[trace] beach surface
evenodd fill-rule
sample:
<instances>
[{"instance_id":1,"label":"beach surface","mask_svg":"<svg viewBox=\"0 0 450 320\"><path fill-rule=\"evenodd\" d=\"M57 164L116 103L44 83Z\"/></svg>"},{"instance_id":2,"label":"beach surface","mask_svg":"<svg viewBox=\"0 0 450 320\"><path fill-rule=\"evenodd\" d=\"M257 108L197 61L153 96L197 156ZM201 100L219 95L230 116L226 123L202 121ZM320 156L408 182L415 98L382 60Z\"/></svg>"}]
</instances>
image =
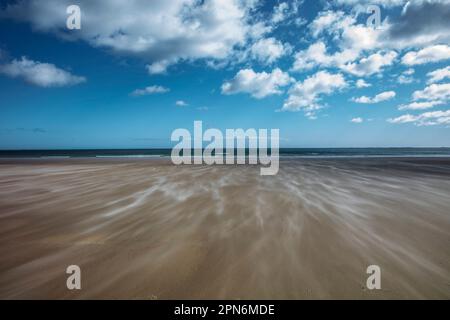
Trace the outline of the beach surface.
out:
<instances>
[{"instance_id":1,"label":"beach surface","mask_svg":"<svg viewBox=\"0 0 450 320\"><path fill-rule=\"evenodd\" d=\"M0 159L0 299L285 299L450 299L450 158L364 158L326 159L287 158L281 160L279 173L274 176L260 176L260 166L175 166L165 159ZM66 269L70 264L81 267L81 290L68 290ZM381 269L381 290L366 289L368 265L378 265Z\"/></svg>"}]
</instances>

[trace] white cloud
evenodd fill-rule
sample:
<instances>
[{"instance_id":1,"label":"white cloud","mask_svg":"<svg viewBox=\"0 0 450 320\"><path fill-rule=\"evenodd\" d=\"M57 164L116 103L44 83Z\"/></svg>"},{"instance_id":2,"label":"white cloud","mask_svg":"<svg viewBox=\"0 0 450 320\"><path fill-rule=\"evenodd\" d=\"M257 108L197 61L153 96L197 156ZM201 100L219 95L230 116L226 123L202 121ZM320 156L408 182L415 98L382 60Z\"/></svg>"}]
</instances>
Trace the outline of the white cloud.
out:
<instances>
[{"instance_id":1,"label":"white cloud","mask_svg":"<svg viewBox=\"0 0 450 320\"><path fill-rule=\"evenodd\" d=\"M409 76L414 74L415 72L416 71L412 68L410 68L406 70L402 73L405 75Z\"/></svg>"},{"instance_id":2,"label":"white cloud","mask_svg":"<svg viewBox=\"0 0 450 320\"><path fill-rule=\"evenodd\" d=\"M450 125L450 109L445 111L436 111L423 113L419 115L415 115L407 114L400 116L396 118L391 118L386 121L396 124L405 123L413 123L418 126L446 125Z\"/></svg>"},{"instance_id":3,"label":"white cloud","mask_svg":"<svg viewBox=\"0 0 450 320\"><path fill-rule=\"evenodd\" d=\"M317 37L327 30L331 30L331 28L337 23L343 20L345 16L344 12L340 11L335 11L329 10L327 11L319 12L318 16L313 20L309 26L310 31L313 37Z\"/></svg>"},{"instance_id":4,"label":"white cloud","mask_svg":"<svg viewBox=\"0 0 450 320\"><path fill-rule=\"evenodd\" d=\"M329 67L337 67L347 71L351 71L358 72L356 64L345 65L358 59L364 51L371 51L383 46L379 40L381 33L379 30L357 23L354 17L346 15L341 11L325 11L318 14L318 15L309 26L312 37L316 39L319 35L332 40L337 44L337 50L333 53L328 53L324 40L320 40L313 44L306 50L296 53L293 70L305 70L310 69L316 66Z\"/></svg>"},{"instance_id":5,"label":"white cloud","mask_svg":"<svg viewBox=\"0 0 450 320\"><path fill-rule=\"evenodd\" d=\"M383 39L384 33L388 26L381 25L385 29L380 30L361 24L354 24L354 20L347 17L338 27L341 28L342 46L346 48L350 48L354 50L360 50L358 51L366 50L370 51L375 50L387 47L383 43Z\"/></svg>"},{"instance_id":6,"label":"white cloud","mask_svg":"<svg viewBox=\"0 0 450 320\"><path fill-rule=\"evenodd\" d=\"M343 11L321 11L308 27L312 37L316 38L320 37L330 39L337 44L337 51L329 53L323 39L318 40L307 49L296 53L294 64L292 70L306 70L317 66L328 67L337 67L345 70L345 64L352 62L359 58L363 51L370 51L375 50L381 46L378 39L380 35L379 31L361 24L357 24L355 17L346 15Z\"/></svg>"},{"instance_id":7,"label":"white cloud","mask_svg":"<svg viewBox=\"0 0 450 320\"><path fill-rule=\"evenodd\" d=\"M428 83L435 83L450 77L450 66L447 66L447 67L435 70L431 72L427 73L427 77L429 77Z\"/></svg>"},{"instance_id":8,"label":"white cloud","mask_svg":"<svg viewBox=\"0 0 450 320\"><path fill-rule=\"evenodd\" d=\"M49 32L66 39L80 39L95 47L105 48L118 53L141 56L149 65L149 73L163 73L169 66L182 60L189 61L199 59L226 60L233 56L235 48L245 45L254 31L252 26L257 24L257 19L251 17L250 12L258 3L253 0L207 0L203 1L187 0L137 0L133 1L87 0L78 0L77 4L82 8L82 29L68 34L65 29L66 9L73 2L69 0L30 0L11 3L0 10L0 16L30 22L34 29L43 32Z\"/></svg>"},{"instance_id":9,"label":"white cloud","mask_svg":"<svg viewBox=\"0 0 450 320\"><path fill-rule=\"evenodd\" d=\"M303 23L299 8L302 1L283 1L275 5L271 16L263 15L261 2L257 0L151 0L120 1L100 0L95 1L81 0L77 2L82 9L82 29L75 32L68 33L65 29L66 7L71 4L71 0L20 0L4 6L0 11L0 18L10 18L31 23L34 30L51 33L63 39L82 40L93 46L107 49L116 53L139 56L144 59L150 74L165 73L172 65L182 61L204 60L208 66L222 67L232 63L240 63L253 56L246 53L250 51L259 59L274 62L284 53L288 45L272 42L265 53L257 43L278 25L296 22ZM366 54L382 49L413 47L419 48L423 44L449 43L450 35L449 28L440 27L446 22L432 22L443 19L446 13L442 9L443 1L439 1L440 7L435 6L432 13L443 12L438 20L426 15L419 20L410 18L420 10L423 1L409 5L398 19L384 19L382 30L377 30L359 22L356 18L341 11L322 11L309 26L311 36L317 39L322 36L337 46L334 52L329 48L312 45L310 52L299 53L293 70L300 70L317 65L325 67L341 67L360 58ZM422 26L426 23L436 26L416 37L410 37L410 32L418 32L425 28L414 28L414 20ZM384 1L380 0L368 1L364 0L364 4L382 3L388 6L399 4L399 0ZM350 64L349 70L361 74L365 71L358 71L358 64ZM339 0L341 4L359 4L354 0ZM314 58L313 52L320 52L320 57ZM391 34L396 25L401 26ZM408 31L408 38L403 36ZM414 42L410 39L421 39ZM252 43L256 47L251 50Z\"/></svg>"},{"instance_id":10,"label":"white cloud","mask_svg":"<svg viewBox=\"0 0 450 320\"><path fill-rule=\"evenodd\" d=\"M412 76L415 72L415 70L411 68L402 73L397 79L397 82L400 84L409 84L415 81L413 77Z\"/></svg>"},{"instance_id":11,"label":"white cloud","mask_svg":"<svg viewBox=\"0 0 450 320\"><path fill-rule=\"evenodd\" d=\"M428 86L423 90L419 90L414 92L412 96L415 101L420 100L429 100L434 101L438 100L445 101L450 99L450 83L445 83L443 84L432 84Z\"/></svg>"},{"instance_id":12,"label":"white cloud","mask_svg":"<svg viewBox=\"0 0 450 320\"><path fill-rule=\"evenodd\" d=\"M401 84L409 84L415 81L414 80L412 77L408 77L404 75L400 75L398 78L398 83Z\"/></svg>"},{"instance_id":13,"label":"white cloud","mask_svg":"<svg viewBox=\"0 0 450 320\"><path fill-rule=\"evenodd\" d=\"M170 66L171 62L167 60L162 60L155 62L146 66L147 71L152 75L159 74L165 74L167 70L168 67Z\"/></svg>"},{"instance_id":14,"label":"white cloud","mask_svg":"<svg viewBox=\"0 0 450 320\"><path fill-rule=\"evenodd\" d=\"M288 85L292 81L289 75L277 68L270 73L263 72L259 73L255 72L251 69L244 69L239 71L232 80L226 82L221 86L222 93L227 95L239 93L250 93L254 98L260 99L270 95L278 94L282 94L281 87Z\"/></svg>"},{"instance_id":15,"label":"white cloud","mask_svg":"<svg viewBox=\"0 0 450 320\"><path fill-rule=\"evenodd\" d=\"M298 82L289 89L289 96L285 101L282 110L287 111L298 111L303 110L306 112L311 112L319 109L323 107L319 104L321 94L322 95L328 95L347 86L345 79L342 74L331 74L326 71L320 71L309 77L302 82Z\"/></svg>"},{"instance_id":16,"label":"white cloud","mask_svg":"<svg viewBox=\"0 0 450 320\"><path fill-rule=\"evenodd\" d=\"M408 1L403 8L401 14L395 18L389 17L389 26L386 30L384 37L386 44L393 48L422 48L428 46L444 44L450 43L450 0L416 0L412 1Z\"/></svg>"},{"instance_id":17,"label":"white cloud","mask_svg":"<svg viewBox=\"0 0 450 320\"><path fill-rule=\"evenodd\" d=\"M405 54L402 59L402 63L406 65L417 65L429 63L438 62L444 60L450 59L450 46L446 45L437 45L431 46L425 48L418 51L412 51Z\"/></svg>"},{"instance_id":18,"label":"white cloud","mask_svg":"<svg viewBox=\"0 0 450 320\"><path fill-rule=\"evenodd\" d=\"M391 123L404 123L413 122L417 120L418 116L415 116L410 114L406 114L395 118L389 118L387 121Z\"/></svg>"},{"instance_id":19,"label":"white cloud","mask_svg":"<svg viewBox=\"0 0 450 320\"><path fill-rule=\"evenodd\" d=\"M184 102L186 101L181 100L177 100L175 104L177 105L175 106L185 107L183 106L188 106L188 103Z\"/></svg>"},{"instance_id":20,"label":"white cloud","mask_svg":"<svg viewBox=\"0 0 450 320\"><path fill-rule=\"evenodd\" d=\"M450 22L449 18L450 10L450 0L405 1L395 0L389 1L377 0L373 1L369 0L363 2L355 0L338 0L339 4L348 4L353 6L352 14L346 14L342 8L334 11L330 10L320 12L310 25L310 33L313 38L325 38L337 46L337 51L328 55L333 56L342 51L352 52L355 60L362 55L379 50L402 50L406 48L421 48L425 46L441 45L450 41ZM366 10L368 4L381 4L388 7L405 4L402 13L397 16L389 16L388 12L382 11L382 20L380 28L375 28L365 25L365 19L357 19L358 13L363 13L364 17L368 17Z\"/></svg>"},{"instance_id":21,"label":"white cloud","mask_svg":"<svg viewBox=\"0 0 450 320\"><path fill-rule=\"evenodd\" d=\"M167 88L162 86L156 85L151 85L153 86L149 86L143 89L138 89L134 90L131 94L133 96L141 96L148 95L165 93L170 91L171 90Z\"/></svg>"},{"instance_id":22,"label":"white cloud","mask_svg":"<svg viewBox=\"0 0 450 320\"><path fill-rule=\"evenodd\" d=\"M358 79L356 82L356 87L359 88L364 88L371 87L371 84L366 82L364 79Z\"/></svg>"},{"instance_id":23,"label":"white cloud","mask_svg":"<svg viewBox=\"0 0 450 320\"><path fill-rule=\"evenodd\" d=\"M251 48L251 53L254 58L264 63L270 64L274 62L281 57L289 52L289 47L285 46L279 41L274 38L268 38L266 39L262 39L253 44Z\"/></svg>"},{"instance_id":24,"label":"white cloud","mask_svg":"<svg viewBox=\"0 0 450 320\"><path fill-rule=\"evenodd\" d=\"M337 48L335 52L319 47L311 47L310 54L305 50L297 55L296 64L293 69L301 70L320 65L327 67L331 66L342 68L335 60L343 52L351 63L362 55L380 50L390 50L394 49L398 51L408 48L421 48L425 46L437 46L450 41L450 22L448 18L450 13L450 0L408 1L365 1L362 5L361 1L343 0L339 3L352 4L354 9L351 16L340 10L335 11L331 10L320 12L310 25L310 33L313 38L322 38L317 42L323 42L325 38L336 46L329 46ZM400 16L388 16L386 12L382 12L382 23L379 29L365 25L364 20L357 19L357 13L362 12L367 15L366 9L368 4L376 4L378 3L389 7L406 3ZM363 75L364 70L360 71L357 64L350 64L348 70ZM361 61L368 63L377 63L377 58L381 60L379 56L373 56L371 59ZM319 58L315 59L313 53L319 53ZM401 78L408 83L410 79ZM370 66L362 64L361 68ZM325 63L319 61L325 59ZM423 12L427 12L426 16Z\"/></svg>"},{"instance_id":25,"label":"white cloud","mask_svg":"<svg viewBox=\"0 0 450 320\"><path fill-rule=\"evenodd\" d=\"M298 21L304 20L298 16L300 6L303 4L304 0L290 0L288 1L279 3L279 4L274 6L271 21L273 25L282 24L289 24L292 22L298 24Z\"/></svg>"},{"instance_id":26,"label":"white cloud","mask_svg":"<svg viewBox=\"0 0 450 320\"><path fill-rule=\"evenodd\" d=\"M295 53L295 60L293 65L292 70L296 71L307 70L317 66L330 67L334 66L339 67L343 66L347 62L355 60L358 56L358 52L350 49L341 51L334 54L330 55L326 52L326 46L324 42L320 41L309 46L307 50L302 51Z\"/></svg>"},{"instance_id":27,"label":"white cloud","mask_svg":"<svg viewBox=\"0 0 450 320\"><path fill-rule=\"evenodd\" d=\"M358 63L350 63L344 66L342 69L354 75L359 76L369 76L373 74L381 72L384 67L392 65L398 54L394 51L390 51L385 53L380 52L373 54L366 58L362 58Z\"/></svg>"},{"instance_id":28,"label":"white cloud","mask_svg":"<svg viewBox=\"0 0 450 320\"><path fill-rule=\"evenodd\" d=\"M437 84L433 83L422 90L416 90L412 95L412 100L414 101L408 104L399 106L399 110L421 110L431 108L438 105L442 105L447 103L450 99L450 83ZM427 74L433 78L433 76L439 76L442 74L440 71L445 69L438 69L439 72L436 73L432 72Z\"/></svg>"},{"instance_id":29,"label":"white cloud","mask_svg":"<svg viewBox=\"0 0 450 320\"><path fill-rule=\"evenodd\" d=\"M86 78L79 76L73 75L69 72L61 69L50 63L44 63L27 59L26 57L22 57L19 61L15 59L9 63L0 66L0 73L1 73L14 78L22 78L27 82L40 87L61 87L74 85L82 83L86 81Z\"/></svg>"},{"instance_id":30,"label":"white cloud","mask_svg":"<svg viewBox=\"0 0 450 320\"><path fill-rule=\"evenodd\" d=\"M422 110L431 108L437 105L441 105L445 103L442 101L437 100L435 101L415 102L410 103L405 105L401 105L397 108L400 110Z\"/></svg>"},{"instance_id":31,"label":"white cloud","mask_svg":"<svg viewBox=\"0 0 450 320\"><path fill-rule=\"evenodd\" d=\"M339 5L348 5L352 6L357 5L365 5L376 4L381 5L387 7L399 6L404 4L409 1L407 0L334 0L335 3Z\"/></svg>"},{"instance_id":32,"label":"white cloud","mask_svg":"<svg viewBox=\"0 0 450 320\"><path fill-rule=\"evenodd\" d=\"M363 118L359 117L357 117L350 120L352 123L362 123L364 121Z\"/></svg>"},{"instance_id":33,"label":"white cloud","mask_svg":"<svg viewBox=\"0 0 450 320\"><path fill-rule=\"evenodd\" d=\"M397 95L394 91L387 91L376 95L375 97L371 98L366 96L362 96L357 98L352 98L352 101L359 103L368 104L373 104L392 99Z\"/></svg>"},{"instance_id":34,"label":"white cloud","mask_svg":"<svg viewBox=\"0 0 450 320\"><path fill-rule=\"evenodd\" d=\"M274 10L272 18L272 22L274 23L278 23L284 20L289 13L289 4L286 2L281 2L281 3L274 7Z\"/></svg>"},{"instance_id":35,"label":"white cloud","mask_svg":"<svg viewBox=\"0 0 450 320\"><path fill-rule=\"evenodd\" d=\"M310 25L310 32L313 37L317 37L321 35L326 35L332 38L338 45L341 50L353 50L358 53L363 50L374 50L383 47L380 40L384 36L383 32L372 27L362 24L358 24L355 16L351 15L347 15L342 11L330 11L320 12ZM384 24L383 27L387 27Z\"/></svg>"},{"instance_id":36,"label":"white cloud","mask_svg":"<svg viewBox=\"0 0 450 320\"><path fill-rule=\"evenodd\" d=\"M267 34L273 31L274 27L272 25L268 24L264 21L258 21L248 26L248 36L253 39L259 39L263 37Z\"/></svg>"},{"instance_id":37,"label":"white cloud","mask_svg":"<svg viewBox=\"0 0 450 320\"><path fill-rule=\"evenodd\" d=\"M347 15L342 11L335 11L327 10L319 13L317 17L312 21L309 27L312 37L316 38L320 36L327 36L332 38L338 45L341 50L353 50L359 53L361 50L375 50L382 47L380 40L384 34L383 32L365 24L358 24L355 15Z\"/></svg>"}]
</instances>

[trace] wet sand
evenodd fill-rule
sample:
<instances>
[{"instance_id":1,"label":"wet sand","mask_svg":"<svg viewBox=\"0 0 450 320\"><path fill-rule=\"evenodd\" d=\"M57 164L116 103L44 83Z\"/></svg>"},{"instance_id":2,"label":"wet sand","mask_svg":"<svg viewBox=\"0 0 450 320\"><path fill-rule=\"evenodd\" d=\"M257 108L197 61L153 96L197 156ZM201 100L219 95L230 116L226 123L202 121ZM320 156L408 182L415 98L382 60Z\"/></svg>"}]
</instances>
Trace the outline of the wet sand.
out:
<instances>
[{"instance_id":1,"label":"wet sand","mask_svg":"<svg viewBox=\"0 0 450 320\"><path fill-rule=\"evenodd\" d=\"M98 159L25 160L0 160L0 299L52 299L182 299L331 299L450 299L450 159L437 158L419 159L407 158L375 159L283 159L277 176L259 176L259 166L173 166L164 160ZM81 290L69 291L66 287L66 267L74 264L82 268ZM381 267L381 290L368 290L366 268L373 263Z\"/></svg>"}]
</instances>

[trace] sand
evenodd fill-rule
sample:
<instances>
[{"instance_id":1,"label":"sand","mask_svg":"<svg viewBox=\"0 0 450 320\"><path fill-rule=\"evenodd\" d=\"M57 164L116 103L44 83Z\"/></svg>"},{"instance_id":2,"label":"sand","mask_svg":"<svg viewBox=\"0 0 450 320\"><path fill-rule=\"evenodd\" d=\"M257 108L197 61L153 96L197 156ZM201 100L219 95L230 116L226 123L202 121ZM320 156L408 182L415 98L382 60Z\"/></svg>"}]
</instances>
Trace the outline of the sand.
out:
<instances>
[{"instance_id":1,"label":"sand","mask_svg":"<svg viewBox=\"0 0 450 320\"><path fill-rule=\"evenodd\" d=\"M425 159L388 158L382 159L283 159L277 176L259 176L259 166L174 166L164 160L98 159L22 160L0 160L0 299L206 299L450 299L450 159ZM74 264L82 267L81 290L69 291L66 286L66 267ZM366 289L366 267L374 264L381 267L381 290Z\"/></svg>"}]
</instances>

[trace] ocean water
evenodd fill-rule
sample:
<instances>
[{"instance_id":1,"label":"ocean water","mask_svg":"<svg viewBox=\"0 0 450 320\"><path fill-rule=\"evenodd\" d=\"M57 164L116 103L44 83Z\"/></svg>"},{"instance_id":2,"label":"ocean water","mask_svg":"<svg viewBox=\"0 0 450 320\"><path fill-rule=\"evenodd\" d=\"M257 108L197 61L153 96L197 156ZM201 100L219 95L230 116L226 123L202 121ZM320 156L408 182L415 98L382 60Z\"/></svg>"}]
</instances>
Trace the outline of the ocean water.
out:
<instances>
[{"instance_id":1,"label":"ocean water","mask_svg":"<svg viewBox=\"0 0 450 320\"><path fill-rule=\"evenodd\" d=\"M309 157L313 158L328 157L450 157L450 148L281 148L279 152L281 157ZM169 157L172 149L166 148L164 149L89 149L33 150L0 150L0 158L94 158L92 157L100 158L104 157L139 158ZM248 149L245 153L248 154Z\"/></svg>"}]
</instances>

